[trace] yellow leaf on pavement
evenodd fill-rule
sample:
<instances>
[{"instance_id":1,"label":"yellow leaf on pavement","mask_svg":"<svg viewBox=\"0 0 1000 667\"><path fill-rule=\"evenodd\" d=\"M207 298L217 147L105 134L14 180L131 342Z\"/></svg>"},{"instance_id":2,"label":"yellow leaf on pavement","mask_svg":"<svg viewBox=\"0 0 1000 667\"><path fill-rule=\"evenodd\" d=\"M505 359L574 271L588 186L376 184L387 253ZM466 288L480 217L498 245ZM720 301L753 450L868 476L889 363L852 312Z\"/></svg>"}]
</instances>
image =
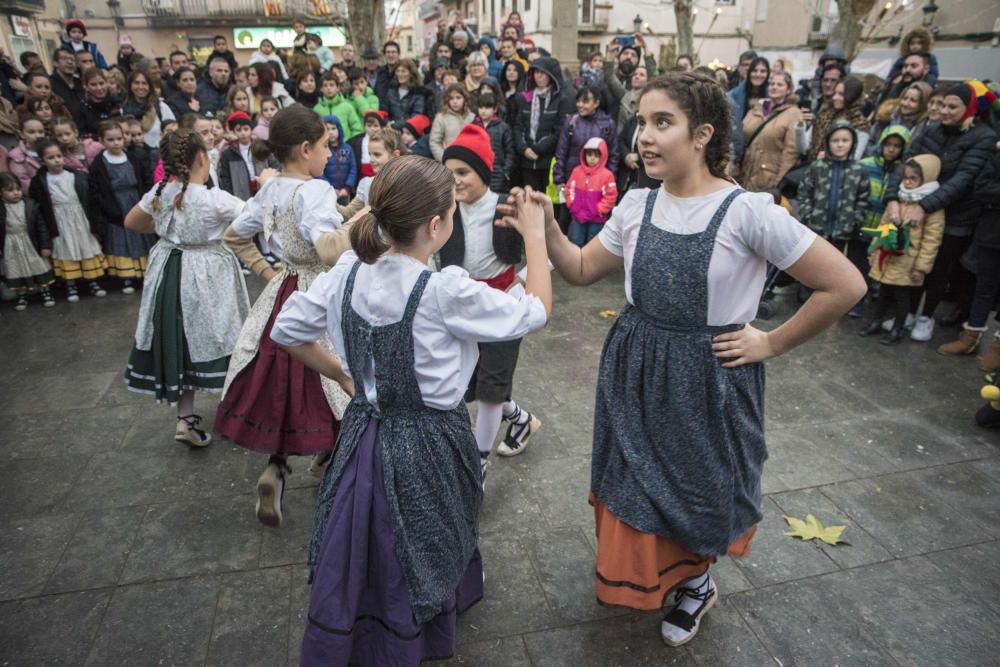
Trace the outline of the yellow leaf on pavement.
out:
<instances>
[{"instance_id":1,"label":"yellow leaf on pavement","mask_svg":"<svg viewBox=\"0 0 1000 667\"><path fill-rule=\"evenodd\" d=\"M805 521L787 515L783 517L792 529L783 535L799 538L803 540L821 540L831 545L848 544L840 538L846 526L824 526L813 514L807 514Z\"/></svg>"},{"instance_id":2,"label":"yellow leaf on pavement","mask_svg":"<svg viewBox=\"0 0 1000 667\"><path fill-rule=\"evenodd\" d=\"M613 309L609 309L600 311L599 315L603 318L612 318L617 316L618 312Z\"/></svg>"}]
</instances>

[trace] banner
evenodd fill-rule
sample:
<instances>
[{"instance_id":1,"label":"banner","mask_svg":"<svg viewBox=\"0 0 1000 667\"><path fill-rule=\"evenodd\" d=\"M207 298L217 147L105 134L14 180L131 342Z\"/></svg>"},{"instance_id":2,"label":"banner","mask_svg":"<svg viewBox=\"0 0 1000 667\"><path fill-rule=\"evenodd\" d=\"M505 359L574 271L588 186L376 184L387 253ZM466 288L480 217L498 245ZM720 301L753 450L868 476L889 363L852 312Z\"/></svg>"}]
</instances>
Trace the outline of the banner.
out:
<instances>
[{"instance_id":1,"label":"banner","mask_svg":"<svg viewBox=\"0 0 1000 667\"><path fill-rule=\"evenodd\" d=\"M271 27L237 27L233 29L233 44L236 49L258 49L261 41L269 38L276 48L292 48L295 33L289 26L273 26ZM319 35L324 45L331 48L342 46L347 42L343 28L331 26L308 26L307 32Z\"/></svg>"}]
</instances>

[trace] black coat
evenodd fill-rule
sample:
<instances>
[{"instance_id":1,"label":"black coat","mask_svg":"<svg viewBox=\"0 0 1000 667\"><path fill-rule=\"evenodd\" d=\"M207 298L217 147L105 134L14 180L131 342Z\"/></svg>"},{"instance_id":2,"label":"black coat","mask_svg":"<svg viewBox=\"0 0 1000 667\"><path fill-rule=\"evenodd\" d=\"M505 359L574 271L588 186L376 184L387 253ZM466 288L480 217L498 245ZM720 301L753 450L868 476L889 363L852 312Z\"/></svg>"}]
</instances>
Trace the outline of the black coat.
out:
<instances>
[{"instance_id":1,"label":"black coat","mask_svg":"<svg viewBox=\"0 0 1000 667\"><path fill-rule=\"evenodd\" d=\"M979 175L975 182L973 197L982 207L981 213L974 237L975 244L990 248L1000 248L1000 152L994 152L993 156Z\"/></svg>"},{"instance_id":2,"label":"black coat","mask_svg":"<svg viewBox=\"0 0 1000 667\"><path fill-rule=\"evenodd\" d=\"M53 74L49 78L53 93L59 97L65 104L73 120L81 131L86 119L84 115L84 89L81 80L76 76L73 81L73 86L68 86L59 74Z\"/></svg>"},{"instance_id":3,"label":"black coat","mask_svg":"<svg viewBox=\"0 0 1000 667\"><path fill-rule=\"evenodd\" d=\"M933 154L941 160L941 172L938 178L940 189L920 201L920 205L928 214L944 208L946 233L959 227L971 228L976 224L983 206L973 195L976 179L996 152L997 135L989 126L976 122L966 130L959 126L936 125L921 133L909 149L908 155ZM885 201L898 201L898 191L902 169L900 168L890 179L886 188ZM971 235L971 230L968 234L959 233L954 235Z\"/></svg>"},{"instance_id":4,"label":"black coat","mask_svg":"<svg viewBox=\"0 0 1000 667\"><path fill-rule=\"evenodd\" d=\"M616 176L616 183L619 193L619 201L629 189L638 188L658 188L663 181L649 177L646 173L644 164L640 158L637 169L633 170L627 166L624 159L627 154L639 152L637 145L637 116L633 115L621 130L618 137L620 159Z\"/></svg>"},{"instance_id":5,"label":"black coat","mask_svg":"<svg viewBox=\"0 0 1000 667\"><path fill-rule=\"evenodd\" d=\"M362 143L366 133L362 133L348 140L347 143L352 149L355 157L357 178L358 178L359 183L362 178L361 172L362 156Z\"/></svg>"},{"instance_id":6,"label":"black coat","mask_svg":"<svg viewBox=\"0 0 1000 667\"><path fill-rule=\"evenodd\" d=\"M87 179L90 192L88 213L91 220L104 224L109 224L122 227L128 211L122 211L115 196L109 172L102 152L94 160L90 167ZM146 174L140 161L133 156L128 156L130 165L135 173L140 196L146 193L152 186L151 174Z\"/></svg>"},{"instance_id":7,"label":"black coat","mask_svg":"<svg viewBox=\"0 0 1000 667\"><path fill-rule=\"evenodd\" d=\"M41 219L39 209L35 202L29 197L24 197L25 215L28 235L36 251L52 248L52 242L47 225ZM6 238L7 205L0 199L0 256L2 256Z\"/></svg>"},{"instance_id":8,"label":"black coat","mask_svg":"<svg viewBox=\"0 0 1000 667\"><path fill-rule=\"evenodd\" d=\"M196 96L200 105L200 113L208 117L215 115L225 110L228 104L227 98L231 85L227 85L221 89L215 86L213 82L209 79L203 79L198 84L196 91Z\"/></svg>"},{"instance_id":9,"label":"black coat","mask_svg":"<svg viewBox=\"0 0 1000 667\"><path fill-rule=\"evenodd\" d=\"M179 90L177 90L168 94L165 100L179 122L183 115L190 113L199 113L189 105L192 100Z\"/></svg>"},{"instance_id":10,"label":"black coat","mask_svg":"<svg viewBox=\"0 0 1000 667\"><path fill-rule=\"evenodd\" d=\"M410 89L409 93L404 97L400 99L397 85L388 89L386 101L389 120L395 129L400 129L405 121L415 115L419 114L428 115L431 105L428 101L429 91L421 86Z\"/></svg>"},{"instance_id":11,"label":"black coat","mask_svg":"<svg viewBox=\"0 0 1000 667\"><path fill-rule=\"evenodd\" d=\"M37 203L40 222L46 227L50 240L60 236L54 213L54 209L46 180L47 172L44 168L38 171L31 181L28 193L29 197ZM90 207L88 192L88 175L68 168L64 171L74 174L74 184L75 190L90 224L90 231L101 240L104 236L104 230L99 221L89 215Z\"/></svg>"},{"instance_id":12,"label":"black coat","mask_svg":"<svg viewBox=\"0 0 1000 667\"><path fill-rule=\"evenodd\" d=\"M519 233L512 229L493 225L493 247L496 257L502 262L513 265L520 262L523 254L523 240ZM464 227L463 227L460 207L457 206L453 218L453 232L439 252L439 256L442 268L453 265L462 266L465 256ZM505 203L508 197L507 193L500 193L497 204ZM500 219L502 215L500 211L496 210L494 216L494 220Z\"/></svg>"},{"instance_id":13,"label":"black coat","mask_svg":"<svg viewBox=\"0 0 1000 667\"><path fill-rule=\"evenodd\" d=\"M508 191L513 173L515 160L515 153L513 137L513 132L508 124L494 117L485 128L490 138L491 146L494 153L494 162L492 166L492 175L489 185L489 189L495 192L502 193ZM473 123L482 126L482 122L478 117Z\"/></svg>"},{"instance_id":14,"label":"black coat","mask_svg":"<svg viewBox=\"0 0 1000 667\"><path fill-rule=\"evenodd\" d=\"M574 98L563 89L563 82L558 61L553 58L543 57L535 60L531 70L538 69L548 74L552 80L552 88L547 102L541 113L534 140L530 139L532 97L535 93L533 77L529 69L528 87L524 92L518 94L512 126L518 163L521 168L533 170L548 169L555 152L562 124L575 108ZM530 147L538 156L538 160L532 160L524 156L524 151Z\"/></svg>"},{"instance_id":15,"label":"black coat","mask_svg":"<svg viewBox=\"0 0 1000 667\"><path fill-rule=\"evenodd\" d=\"M121 116L121 101L110 95L100 102L94 102L84 101L82 109L83 124L79 126L80 136L100 139L98 128L102 121Z\"/></svg>"},{"instance_id":16,"label":"black coat","mask_svg":"<svg viewBox=\"0 0 1000 667\"><path fill-rule=\"evenodd\" d=\"M388 92L395 82L395 66L390 68L390 65L380 65L376 71L376 80L373 89L380 102L380 110L389 112L388 103Z\"/></svg>"}]
</instances>

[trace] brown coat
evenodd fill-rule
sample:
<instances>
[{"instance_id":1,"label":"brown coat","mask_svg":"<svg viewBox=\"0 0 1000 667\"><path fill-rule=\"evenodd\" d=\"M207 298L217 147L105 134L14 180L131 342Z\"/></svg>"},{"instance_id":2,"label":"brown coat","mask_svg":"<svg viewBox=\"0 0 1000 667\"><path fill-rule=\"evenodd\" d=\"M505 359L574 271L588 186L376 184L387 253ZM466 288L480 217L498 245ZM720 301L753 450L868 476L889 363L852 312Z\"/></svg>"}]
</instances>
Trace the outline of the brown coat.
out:
<instances>
[{"instance_id":1,"label":"brown coat","mask_svg":"<svg viewBox=\"0 0 1000 667\"><path fill-rule=\"evenodd\" d=\"M802 121L802 112L796 104L787 103L771 111L771 115L779 114L768 123L745 149L741 172L741 182L746 189L757 192L776 188L784 175L795 165L798 159L795 136L796 125ZM743 132L748 141L765 121L761 100L755 100L743 121Z\"/></svg>"},{"instance_id":2,"label":"brown coat","mask_svg":"<svg viewBox=\"0 0 1000 667\"><path fill-rule=\"evenodd\" d=\"M872 263L870 277L880 283L897 286L916 286L909 275L914 269L927 275L932 269L942 240L945 224L944 209L926 215L922 224L910 228L911 244L906 254L887 257L880 271L877 262ZM924 175L924 182L936 180L940 171L940 160L934 156L925 154L912 158L920 164ZM900 218L906 220L910 211L919 206L919 202L900 202ZM882 219L883 223L890 221L887 212Z\"/></svg>"}]
</instances>

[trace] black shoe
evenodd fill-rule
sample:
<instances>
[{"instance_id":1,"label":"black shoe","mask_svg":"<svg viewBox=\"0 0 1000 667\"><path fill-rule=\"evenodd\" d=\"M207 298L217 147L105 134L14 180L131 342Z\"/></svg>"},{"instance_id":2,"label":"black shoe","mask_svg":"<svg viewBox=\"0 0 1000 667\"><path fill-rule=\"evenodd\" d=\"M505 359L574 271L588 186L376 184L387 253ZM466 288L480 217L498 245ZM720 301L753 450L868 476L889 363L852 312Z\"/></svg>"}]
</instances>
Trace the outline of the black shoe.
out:
<instances>
[{"instance_id":1,"label":"black shoe","mask_svg":"<svg viewBox=\"0 0 1000 667\"><path fill-rule=\"evenodd\" d=\"M858 333L859 336L866 337L874 335L882 332L881 323L878 318L867 325L867 326Z\"/></svg>"},{"instance_id":2,"label":"black shoe","mask_svg":"<svg viewBox=\"0 0 1000 667\"><path fill-rule=\"evenodd\" d=\"M888 346L899 344L902 340L904 336L904 330L895 328L880 339L880 344Z\"/></svg>"}]
</instances>

